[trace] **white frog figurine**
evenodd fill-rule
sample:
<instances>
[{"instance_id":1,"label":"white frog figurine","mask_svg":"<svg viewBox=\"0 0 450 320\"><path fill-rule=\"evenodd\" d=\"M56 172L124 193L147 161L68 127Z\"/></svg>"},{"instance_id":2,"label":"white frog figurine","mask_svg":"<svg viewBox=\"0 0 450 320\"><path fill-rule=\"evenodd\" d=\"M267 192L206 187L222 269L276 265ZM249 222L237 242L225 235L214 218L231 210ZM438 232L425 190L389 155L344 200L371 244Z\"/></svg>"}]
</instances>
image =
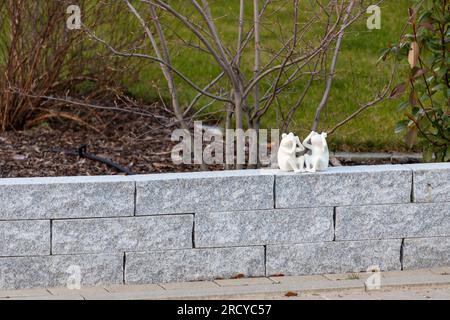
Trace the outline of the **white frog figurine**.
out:
<instances>
[{"instance_id":1,"label":"white frog figurine","mask_svg":"<svg viewBox=\"0 0 450 320\"><path fill-rule=\"evenodd\" d=\"M289 171L300 172L304 172L305 157L303 155L298 157L297 158L297 153L305 151L305 149L301 143L298 137L291 133L282 135L282 139L278 151L278 164L281 170L289 172Z\"/></svg>"},{"instance_id":2,"label":"white frog figurine","mask_svg":"<svg viewBox=\"0 0 450 320\"><path fill-rule=\"evenodd\" d=\"M327 169L329 164L329 151L328 146L326 140L328 134L324 132L320 134L313 131L303 142L303 146L311 151L305 154L306 171L311 172L322 171Z\"/></svg>"}]
</instances>

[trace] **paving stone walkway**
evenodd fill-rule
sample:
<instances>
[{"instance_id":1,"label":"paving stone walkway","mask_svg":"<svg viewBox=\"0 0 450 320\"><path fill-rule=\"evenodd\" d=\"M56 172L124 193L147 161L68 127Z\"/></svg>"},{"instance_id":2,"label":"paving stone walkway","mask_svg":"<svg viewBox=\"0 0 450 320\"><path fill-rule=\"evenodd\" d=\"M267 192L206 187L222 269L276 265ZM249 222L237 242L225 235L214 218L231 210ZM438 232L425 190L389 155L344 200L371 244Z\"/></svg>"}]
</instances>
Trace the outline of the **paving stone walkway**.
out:
<instances>
[{"instance_id":1,"label":"paving stone walkway","mask_svg":"<svg viewBox=\"0 0 450 320\"><path fill-rule=\"evenodd\" d=\"M417 300L438 299L450 300L450 267L443 268L409 271L399 271L376 273L363 273L341 274L306 276L285 276L192 282L140 285L123 285L88 287L84 287L79 290L70 290L66 288L54 288L0 291L0 299L53 300L139 300L162 299L299 299L309 300L360 299L372 300L387 299Z\"/></svg>"}]
</instances>

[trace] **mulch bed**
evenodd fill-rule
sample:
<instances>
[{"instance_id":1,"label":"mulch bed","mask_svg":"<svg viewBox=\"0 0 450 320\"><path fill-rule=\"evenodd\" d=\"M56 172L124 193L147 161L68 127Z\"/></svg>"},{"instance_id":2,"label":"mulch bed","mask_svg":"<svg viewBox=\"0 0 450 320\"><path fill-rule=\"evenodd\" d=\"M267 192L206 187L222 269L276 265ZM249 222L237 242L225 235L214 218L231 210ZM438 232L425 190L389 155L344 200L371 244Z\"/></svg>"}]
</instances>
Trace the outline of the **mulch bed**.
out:
<instances>
[{"instance_id":1,"label":"mulch bed","mask_svg":"<svg viewBox=\"0 0 450 320\"><path fill-rule=\"evenodd\" d=\"M0 134L0 178L27 177L60 176L113 175L124 174L105 164L78 156L76 151L83 145L88 145L88 152L97 156L108 159L117 164L137 174L198 171L203 170L197 165L174 165L171 159L171 151L176 142L171 142L171 135L174 127L169 125L172 116L155 106L154 117L146 117L134 114L105 111L90 113L82 119L87 122L88 126L69 121L52 121L29 130L19 131L8 131ZM342 162L343 165L373 164L392 163L391 161L382 161L378 160L360 163ZM225 166L219 165L209 166L206 170L223 170Z\"/></svg>"},{"instance_id":2,"label":"mulch bed","mask_svg":"<svg viewBox=\"0 0 450 320\"><path fill-rule=\"evenodd\" d=\"M89 123L100 131L98 132L73 122L64 121L55 121L26 131L10 131L0 134L0 178L17 177L62 176L97 175L114 175L122 173L102 163L77 156L75 153L82 144L88 144L88 152L100 157L107 158L137 174L168 172L197 171L199 167L187 165L173 165L171 158L171 150L175 143L170 140L173 127L163 126L160 121L150 117L145 117L132 114L122 114L103 112ZM222 169L219 165L208 169Z\"/></svg>"}]
</instances>

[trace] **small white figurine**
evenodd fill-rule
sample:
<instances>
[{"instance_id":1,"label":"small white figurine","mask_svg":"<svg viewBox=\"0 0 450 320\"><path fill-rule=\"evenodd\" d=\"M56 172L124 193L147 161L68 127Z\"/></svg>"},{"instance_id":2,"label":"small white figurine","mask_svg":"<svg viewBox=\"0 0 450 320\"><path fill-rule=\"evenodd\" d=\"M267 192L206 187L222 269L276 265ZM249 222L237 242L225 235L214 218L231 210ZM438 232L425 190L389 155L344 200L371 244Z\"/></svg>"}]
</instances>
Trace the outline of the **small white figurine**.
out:
<instances>
[{"instance_id":1,"label":"small white figurine","mask_svg":"<svg viewBox=\"0 0 450 320\"><path fill-rule=\"evenodd\" d=\"M287 134L283 134L278 151L278 164L281 170L285 171L303 172L304 170L305 157L303 155L299 157L296 156L296 153L306 150L300 142L299 138L292 133Z\"/></svg>"},{"instance_id":2,"label":"small white figurine","mask_svg":"<svg viewBox=\"0 0 450 320\"><path fill-rule=\"evenodd\" d=\"M328 168L329 160L329 151L326 140L328 134L324 132L320 134L313 131L303 142L303 146L308 149L311 150L310 154L305 154L306 171L313 172L325 170Z\"/></svg>"}]
</instances>

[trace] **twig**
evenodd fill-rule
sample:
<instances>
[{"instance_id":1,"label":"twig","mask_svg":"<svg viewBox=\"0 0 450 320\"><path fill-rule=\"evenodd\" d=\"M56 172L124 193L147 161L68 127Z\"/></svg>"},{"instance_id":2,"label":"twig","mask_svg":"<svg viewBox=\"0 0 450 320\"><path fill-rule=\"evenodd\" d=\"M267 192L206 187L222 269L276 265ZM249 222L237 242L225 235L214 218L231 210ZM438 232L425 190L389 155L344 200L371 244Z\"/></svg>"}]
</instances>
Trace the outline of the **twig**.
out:
<instances>
[{"instance_id":1,"label":"twig","mask_svg":"<svg viewBox=\"0 0 450 320\"><path fill-rule=\"evenodd\" d=\"M341 46L343 37L346 30L341 30L338 36L334 53L332 59L330 70L327 80L326 87L321 101L319 105L316 110L314 121L311 130L316 131L319 123L320 115L327 103L330 95L331 89L333 83L337 61ZM356 0L352 0L348 7L347 6L347 11L343 21L344 26L348 20Z\"/></svg>"}]
</instances>

